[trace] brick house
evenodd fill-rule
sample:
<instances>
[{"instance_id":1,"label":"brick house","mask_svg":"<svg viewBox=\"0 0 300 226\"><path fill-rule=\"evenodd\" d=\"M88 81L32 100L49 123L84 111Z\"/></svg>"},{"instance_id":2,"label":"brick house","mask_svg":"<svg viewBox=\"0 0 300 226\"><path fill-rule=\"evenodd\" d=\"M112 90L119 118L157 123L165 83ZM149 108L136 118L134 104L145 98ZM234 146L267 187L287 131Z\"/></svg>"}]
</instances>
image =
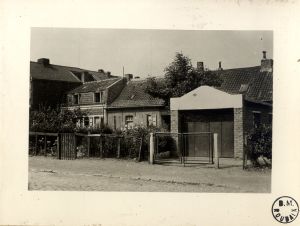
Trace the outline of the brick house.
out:
<instances>
[{"instance_id":1,"label":"brick house","mask_svg":"<svg viewBox=\"0 0 300 226\"><path fill-rule=\"evenodd\" d=\"M242 158L245 146L245 135L260 124L272 124L272 112L273 60L266 58L265 51L260 66L252 67L223 70L220 63L218 72L223 80L221 87L214 87L202 86L178 98L171 98L171 132L186 132L190 133L197 132L209 132L218 133L218 140L219 154L221 157L238 158ZM193 140L196 154L201 157L205 157L206 153L202 153L200 148L196 148L197 144L196 138ZM199 62L198 66L204 65Z\"/></svg>"},{"instance_id":2,"label":"brick house","mask_svg":"<svg viewBox=\"0 0 300 226\"><path fill-rule=\"evenodd\" d=\"M125 85L127 80L119 77L113 77L113 78L96 81L86 82L79 86L67 92L67 101L66 106L61 109L73 110L79 108L80 108L82 112L86 114L86 117L78 121L78 126L87 127L96 127L101 125L107 124L108 119L107 114L107 107L119 94Z\"/></svg>"},{"instance_id":3,"label":"brick house","mask_svg":"<svg viewBox=\"0 0 300 226\"><path fill-rule=\"evenodd\" d=\"M94 71L86 70L74 67L50 64L50 60L46 58L40 58L36 62L30 61L30 110L38 110L41 105L45 106L56 107L66 102L65 92L69 91L79 86L84 82L91 81L97 81L109 78L116 77L107 72L102 71L104 70Z\"/></svg>"},{"instance_id":4,"label":"brick house","mask_svg":"<svg viewBox=\"0 0 300 226\"><path fill-rule=\"evenodd\" d=\"M146 126L168 127L170 118L169 111L170 110L166 109L164 101L161 99L153 97L146 92L146 81L138 79L139 80L132 80L128 81L126 85L123 89L120 94L112 103L108 105L107 111L108 115L108 124L114 129L119 129L130 128L136 125Z\"/></svg>"}]
</instances>

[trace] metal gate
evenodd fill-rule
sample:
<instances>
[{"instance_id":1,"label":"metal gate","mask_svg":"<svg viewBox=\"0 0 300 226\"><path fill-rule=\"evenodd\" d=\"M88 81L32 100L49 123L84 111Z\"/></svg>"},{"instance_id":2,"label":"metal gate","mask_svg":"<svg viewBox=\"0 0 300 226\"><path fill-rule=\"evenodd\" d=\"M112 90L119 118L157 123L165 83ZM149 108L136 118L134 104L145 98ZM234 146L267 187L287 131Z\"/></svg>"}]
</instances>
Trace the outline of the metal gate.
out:
<instances>
[{"instance_id":1,"label":"metal gate","mask_svg":"<svg viewBox=\"0 0 300 226\"><path fill-rule=\"evenodd\" d=\"M199 163L213 164L213 133L209 132L185 133L174 133L158 132L154 134L155 149L154 152L154 162L160 164L168 163L187 164L201 164Z\"/></svg>"},{"instance_id":2,"label":"metal gate","mask_svg":"<svg viewBox=\"0 0 300 226\"><path fill-rule=\"evenodd\" d=\"M57 143L59 144L58 159L60 159L71 160L76 159L76 143L75 134L73 133L61 133L60 135L59 133L59 138L60 142Z\"/></svg>"}]
</instances>

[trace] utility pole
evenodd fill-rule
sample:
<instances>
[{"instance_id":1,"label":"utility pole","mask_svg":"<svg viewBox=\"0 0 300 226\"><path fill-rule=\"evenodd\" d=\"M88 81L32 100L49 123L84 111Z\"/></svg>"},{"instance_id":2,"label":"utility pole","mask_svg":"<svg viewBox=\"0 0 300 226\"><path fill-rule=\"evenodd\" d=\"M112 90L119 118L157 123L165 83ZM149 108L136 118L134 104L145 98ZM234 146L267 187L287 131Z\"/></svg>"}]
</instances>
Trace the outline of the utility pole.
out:
<instances>
[{"instance_id":1,"label":"utility pole","mask_svg":"<svg viewBox=\"0 0 300 226\"><path fill-rule=\"evenodd\" d=\"M124 65L123 67L123 79L124 77Z\"/></svg>"}]
</instances>

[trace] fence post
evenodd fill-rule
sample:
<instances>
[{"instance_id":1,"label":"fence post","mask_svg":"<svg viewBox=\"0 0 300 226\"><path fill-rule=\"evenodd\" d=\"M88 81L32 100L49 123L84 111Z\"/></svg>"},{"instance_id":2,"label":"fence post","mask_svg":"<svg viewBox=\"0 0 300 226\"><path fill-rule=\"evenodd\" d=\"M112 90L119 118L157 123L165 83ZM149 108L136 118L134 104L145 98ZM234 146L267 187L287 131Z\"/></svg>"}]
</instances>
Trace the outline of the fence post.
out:
<instances>
[{"instance_id":1,"label":"fence post","mask_svg":"<svg viewBox=\"0 0 300 226\"><path fill-rule=\"evenodd\" d=\"M35 155L37 155L38 147L38 137L36 132L35 137Z\"/></svg>"},{"instance_id":2,"label":"fence post","mask_svg":"<svg viewBox=\"0 0 300 226\"><path fill-rule=\"evenodd\" d=\"M117 137L117 158L120 158L120 137Z\"/></svg>"},{"instance_id":3,"label":"fence post","mask_svg":"<svg viewBox=\"0 0 300 226\"><path fill-rule=\"evenodd\" d=\"M248 161L247 156L248 158L247 153L247 149L248 147L247 140L248 142L247 138L247 134L244 134L244 139L243 154L243 169L246 169L247 167L247 159Z\"/></svg>"},{"instance_id":4,"label":"fence post","mask_svg":"<svg viewBox=\"0 0 300 226\"><path fill-rule=\"evenodd\" d=\"M60 159L60 142L59 135L58 133L57 140L57 159Z\"/></svg>"},{"instance_id":5,"label":"fence post","mask_svg":"<svg viewBox=\"0 0 300 226\"><path fill-rule=\"evenodd\" d=\"M217 168L218 170L219 166L219 162L218 149L218 135L219 134L215 133L213 135L214 149L213 147L214 153L214 162L215 168Z\"/></svg>"},{"instance_id":6,"label":"fence post","mask_svg":"<svg viewBox=\"0 0 300 226\"><path fill-rule=\"evenodd\" d=\"M149 153L150 157L149 155L149 160L150 164L153 164L154 162L154 144L155 146L154 141L154 137L153 133L150 133L150 140L149 144L150 142L150 148Z\"/></svg>"},{"instance_id":7,"label":"fence post","mask_svg":"<svg viewBox=\"0 0 300 226\"><path fill-rule=\"evenodd\" d=\"M44 139L44 144L45 152L45 156L47 156L47 139L45 134Z\"/></svg>"},{"instance_id":8,"label":"fence post","mask_svg":"<svg viewBox=\"0 0 300 226\"><path fill-rule=\"evenodd\" d=\"M99 143L100 147L100 157L103 158L103 144L102 135L100 135L99 139L100 145Z\"/></svg>"},{"instance_id":9,"label":"fence post","mask_svg":"<svg viewBox=\"0 0 300 226\"><path fill-rule=\"evenodd\" d=\"M91 137L87 136L87 145L88 157L90 157L90 138ZM90 133L91 132L88 132L88 136Z\"/></svg>"}]
</instances>

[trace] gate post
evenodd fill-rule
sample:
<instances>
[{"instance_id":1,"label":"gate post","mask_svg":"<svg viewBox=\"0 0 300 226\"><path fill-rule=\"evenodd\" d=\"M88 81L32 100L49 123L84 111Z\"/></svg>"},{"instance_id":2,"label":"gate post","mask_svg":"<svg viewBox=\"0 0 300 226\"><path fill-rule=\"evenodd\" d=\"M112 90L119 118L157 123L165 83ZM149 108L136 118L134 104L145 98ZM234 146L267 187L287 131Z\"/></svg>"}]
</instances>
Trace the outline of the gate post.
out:
<instances>
[{"instance_id":1,"label":"gate post","mask_svg":"<svg viewBox=\"0 0 300 226\"><path fill-rule=\"evenodd\" d=\"M150 148L149 153L150 157L149 155L149 160L150 164L153 164L154 162L154 144L155 146L154 141L154 137L153 133L150 133Z\"/></svg>"},{"instance_id":2,"label":"gate post","mask_svg":"<svg viewBox=\"0 0 300 226\"><path fill-rule=\"evenodd\" d=\"M214 157L214 162L215 168L219 169L217 168L219 168L219 163L218 148L218 135L219 134L215 133L213 135L213 141L214 147L213 145Z\"/></svg>"}]
</instances>

